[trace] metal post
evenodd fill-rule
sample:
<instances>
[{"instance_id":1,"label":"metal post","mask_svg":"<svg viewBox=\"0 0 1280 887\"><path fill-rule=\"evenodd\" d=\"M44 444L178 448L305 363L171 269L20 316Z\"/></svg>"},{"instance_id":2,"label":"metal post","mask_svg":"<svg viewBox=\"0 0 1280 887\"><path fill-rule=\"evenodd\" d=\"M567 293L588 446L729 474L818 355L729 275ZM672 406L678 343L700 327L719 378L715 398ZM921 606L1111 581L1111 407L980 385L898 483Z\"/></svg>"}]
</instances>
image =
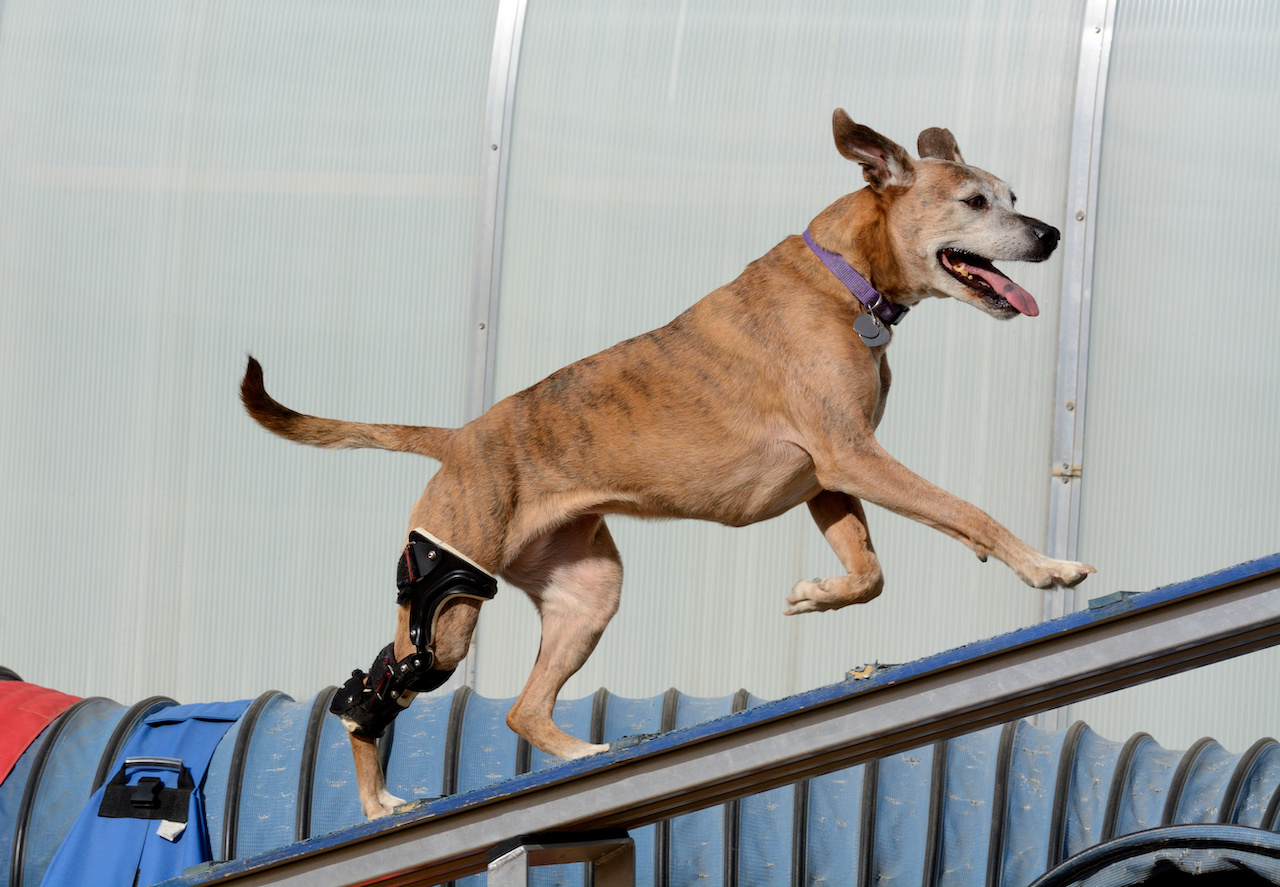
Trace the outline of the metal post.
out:
<instances>
[{"instance_id":1,"label":"metal post","mask_svg":"<svg viewBox=\"0 0 1280 887\"><path fill-rule=\"evenodd\" d=\"M509 141L518 67L527 0L500 0L495 25L483 131L480 202L475 240L465 401L465 417L468 422L483 414L493 403L493 382L509 150ZM462 666L444 689L475 685L477 631Z\"/></svg>"},{"instance_id":2,"label":"metal post","mask_svg":"<svg viewBox=\"0 0 1280 887\"><path fill-rule=\"evenodd\" d=\"M1087 0L1083 19L1074 105L1065 231L1063 241L1063 272L1059 328L1057 383L1054 412L1053 457L1047 554L1053 557L1075 561L1077 554L1086 385L1098 177L1105 95L1117 0ZM1052 589L1044 593L1043 618L1054 619L1074 610L1074 590ZM1066 710L1053 710L1040 714L1040 726L1053 730L1062 729L1068 721Z\"/></svg>"},{"instance_id":3,"label":"metal post","mask_svg":"<svg viewBox=\"0 0 1280 887\"><path fill-rule=\"evenodd\" d=\"M527 0L500 0L495 28L484 123L480 202L475 247L471 310L471 331L466 389L466 419L471 420L482 414L493 403L493 373L501 264L510 132L520 51Z\"/></svg>"},{"instance_id":4,"label":"metal post","mask_svg":"<svg viewBox=\"0 0 1280 887\"><path fill-rule=\"evenodd\" d=\"M575 863L591 863L593 876L590 882L597 887L634 887L634 842L623 830L604 831L569 834L554 834L522 836L500 845L490 853L487 869L488 887L527 887L530 866Z\"/></svg>"}]
</instances>

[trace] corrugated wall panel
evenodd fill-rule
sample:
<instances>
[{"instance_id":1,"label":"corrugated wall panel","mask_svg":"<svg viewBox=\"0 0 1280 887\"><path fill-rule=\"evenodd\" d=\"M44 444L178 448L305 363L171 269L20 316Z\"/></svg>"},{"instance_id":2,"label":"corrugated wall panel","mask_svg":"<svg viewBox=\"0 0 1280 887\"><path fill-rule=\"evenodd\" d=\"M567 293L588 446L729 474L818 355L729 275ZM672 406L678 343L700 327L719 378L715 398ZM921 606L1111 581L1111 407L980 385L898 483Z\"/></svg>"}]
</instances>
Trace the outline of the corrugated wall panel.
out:
<instances>
[{"instance_id":1,"label":"corrugated wall panel","mask_svg":"<svg viewBox=\"0 0 1280 887\"><path fill-rule=\"evenodd\" d=\"M863 181L859 171L833 149L829 117L836 106L914 150L916 134L931 124L953 129L967 159L1012 181L1026 210L1061 226L1081 4L807 4L589 3L578 0L538 0L528 8L513 125L495 390L508 395L576 359L668 321ZM621 610L591 661L565 692L582 696L603 683L627 695L648 696L674 684L709 696L747 685L769 697L840 679L846 668L868 660L897 661L1038 620L1042 598L999 565L980 565L964 547L933 531L876 509L869 519L887 576L887 594L869 607L791 619L781 616L792 583L841 569L803 508L744 531L687 522L656 524L617 519L611 524L628 574ZM916 471L984 507L1037 547L1045 543L1059 261L1007 269L1041 300L1042 316L1005 324L953 303L922 304L899 328L890 354L896 382L880 437L890 451ZM517 693L537 650L534 610L513 590L505 588L481 620L477 689L498 696Z\"/></svg>"},{"instance_id":2,"label":"corrugated wall panel","mask_svg":"<svg viewBox=\"0 0 1280 887\"><path fill-rule=\"evenodd\" d=\"M1276 445L1280 399L1280 299L1276 298L1275 268L1280 261L1280 233L1275 220L1280 192L1280 6L1261 0L1225 4L1123 0L1118 8L1103 136L1080 544L1080 553L1102 571L1088 596L1120 588L1143 589L1280 550L1280 448ZM1257 702L1280 698L1280 655L1268 651L1072 708L1106 735L1118 735L1138 723L1168 745L1188 744L1207 733L1236 749L1253 736L1280 731L1276 705Z\"/></svg>"},{"instance_id":3,"label":"corrugated wall panel","mask_svg":"<svg viewBox=\"0 0 1280 887\"><path fill-rule=\"evenodd\" d=\"M85 695L235 698L277 687L301 697L367 663L393 629L394 564L408 509L432 467L413 457L312 452L270 437L243 414L236 395L247 352L263 359L269 389L294 407L332 416L455 425L462 417L462 373L480 154L478 146L496 3L476 4L247 2L219 3L124 0L91 4L9 1L0 24L0 302L5 308L0 334L0 462L6 471L0 533L4 604L0 609L0 659L30 679Z\"/></svg>"}]
</instances>

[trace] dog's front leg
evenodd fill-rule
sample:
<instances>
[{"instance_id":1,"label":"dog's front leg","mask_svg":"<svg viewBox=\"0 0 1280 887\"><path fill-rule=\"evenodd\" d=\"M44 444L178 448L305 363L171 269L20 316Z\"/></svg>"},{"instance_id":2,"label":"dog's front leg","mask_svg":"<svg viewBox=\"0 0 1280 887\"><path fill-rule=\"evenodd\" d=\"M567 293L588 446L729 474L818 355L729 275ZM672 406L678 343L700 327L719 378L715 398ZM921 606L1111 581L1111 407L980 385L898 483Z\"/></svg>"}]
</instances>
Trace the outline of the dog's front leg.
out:
<instances>
[{"instance_id":1,"label":"dog's front leg","mask_svg":"<svg viewBox=\"0 0 1280 887\"><path fill-rule=\"evenodd\" d=\"M786 615L834 609L857 603L864 603L877 597L883 591L883 574L869 537L864 510L859 500L841 492L824 490L807 502L813 518L847 571L847 575L823 580L803 580L796 583L787 599L789 606Z\"/></svg>"},{"instance_id":2,"label":"dog's front leg","mask_svg":"<svg viewBox=\"0 0 1280 887\"><path fill-rule=\"evenodd\" d=\"M911 471L888 454L868 433L854 453L815 453L819 481L828 489L838 489L935 528L968 545L982 561L993 556L1005 563L1027 584L1039 588L1074 586L1096 570L1090 565L1050 558L1033 549L980 509L938 487Z\"/></svg>"}]
</instances>

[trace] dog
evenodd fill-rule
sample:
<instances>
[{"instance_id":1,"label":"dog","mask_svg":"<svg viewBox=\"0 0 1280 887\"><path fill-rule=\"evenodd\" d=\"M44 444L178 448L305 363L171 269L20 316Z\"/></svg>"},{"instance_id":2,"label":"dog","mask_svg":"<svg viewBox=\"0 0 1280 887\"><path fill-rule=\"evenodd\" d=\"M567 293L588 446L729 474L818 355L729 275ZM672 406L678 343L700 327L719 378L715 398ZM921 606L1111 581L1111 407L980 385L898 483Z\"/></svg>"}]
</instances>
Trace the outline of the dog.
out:
<instances>
[{"instance_id":1,"label":"dog","mask_svg":"<svg viewBox=\"0 0 1280 887\"><path fill-rule=\"evenodd\" d=\"M919 135L917 160L896 143L835 110L833 135L840 154L860 165L867 185L821 211L803 237L794 234L666 325L579 361L499 403L460 429L367 424L305 416L279 404L265 392L260 365L251 356L240 391L248 413L266 429L295 442L330 448L373 448L421 454L442 463L411 511L409 526L426 530L455 555L525 591L541 615L541 647L528 681L507 716L507 725L535 747L566 760L590 755L608 748L568 736L551 721L558 692L589 656L618 606L623 572L605 517L694 518L738 527L773 518L804 502L847 574L795 584L787 597L787 615L835 609L872 600L882 592L883 578L861 503L871 502L940 530L969 546L981 561L995 556L1032 587L1073 586L1095 571L1090 565L1048 558L1021 541L987 514L911 472L881 448L875 437L891 382L886 352L891 333L883 310L902 311L930 297L956 299L998 319L1039 314L1034 298L993 266L992 261L1043 262L1058 245L1058 229L1017 212L1009 185L964 161L950 131L933 127ZM450 670L467 652L482 599L458 596L440 609L427 649L437 667ZM349 726L363 812L369 819L387 815L403 802L387 791L374 739ZM408 605L399 606L393 661L414 655ZM864 302L837 276L841 261L871 287Z\"/></svg>"}]
</instances>

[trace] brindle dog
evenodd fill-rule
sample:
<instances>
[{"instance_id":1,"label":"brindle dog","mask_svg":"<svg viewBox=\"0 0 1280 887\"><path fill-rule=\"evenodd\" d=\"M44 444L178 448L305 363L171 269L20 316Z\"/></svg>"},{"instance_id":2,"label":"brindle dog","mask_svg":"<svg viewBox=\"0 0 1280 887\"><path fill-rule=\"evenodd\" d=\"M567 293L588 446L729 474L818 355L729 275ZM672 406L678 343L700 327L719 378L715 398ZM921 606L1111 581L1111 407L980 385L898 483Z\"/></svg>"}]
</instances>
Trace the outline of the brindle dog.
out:
<instances>
[{"instance_id":1,"label":"brindle dog","mask_svg":"<svg viewBox=\"0 0 1280 887\"><path fill-rule=\"evenodd\" d=\"M528 682L506 718L511 728L541 750L568 760L606 749L566 735L551 720L557 693L588 657L618 606L623 570L604 516L690 518L740 526L772 518L804 502L848 573L821 581L798 581L787 598L791 615L870 601L882 592L883 574L867 532L864 499L935 528L967 544L981 560L994 555L1033 587L1073 586L1095 570L1084 564L1052 559L1030 548L984 512L914 474L882 449L875 436L891 381L885 344L868 345L853 327L868 310L797 234L785 240L670 323L570 365L503 401L460 429L365 424L303 416L276 403L263 389L261 367L251 358L241 389L246 409L267 429L296 442L331 448L369 447L422 454L442 463L411 512L409 528L422 528L529 595L541 616L541 646ZM998 319L1039 313L1033 297L993 267L992 260L1043 262L1057 245L1057 229L1017 212L1007 183L964 162L950 131L934 128L921 133L916 161L903 148L837 110L832 125L840 154L861 165L868 187L841 198L814 218L809 232L818 247L839 255L891 303L909 307L929 297L956 298ZM452 668L467 652L480 602L456 597L442 612L430 648L440 669ZM351 736L363 809L369 818L385 815L401 802L387 792L373 739ZM394 651L397 659L411 654L407 607L399 609Z\"/></svg>"}]
</instances>

